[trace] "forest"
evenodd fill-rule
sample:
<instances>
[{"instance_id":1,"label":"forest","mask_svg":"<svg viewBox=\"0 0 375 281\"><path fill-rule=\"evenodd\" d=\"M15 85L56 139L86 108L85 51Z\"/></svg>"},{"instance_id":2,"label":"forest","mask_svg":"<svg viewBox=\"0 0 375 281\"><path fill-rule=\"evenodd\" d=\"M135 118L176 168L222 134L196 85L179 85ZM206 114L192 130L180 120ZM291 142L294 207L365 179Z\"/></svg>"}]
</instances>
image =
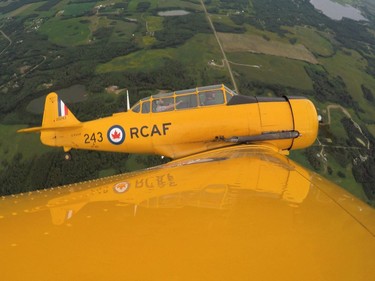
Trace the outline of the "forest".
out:
<instances>
[{"instance_id":1,"label":"forest","mask_svg":"<svg viewBox=\"0 0 375 281\"><path fill-rule=\"evenodd\" d=\"M375 150L374 152L375 139L369 132L365 132L368 139L370 143L370 151L360 151L359 154L360 156L354 152L353 158L355 159L353 162L353 174L357 182L361 183L368 198L374 201L375 197L375 188L374 190L375 182ZM358 141L355 139L363 137L358 132L358 130L351 120L348 118L342 118L341 122L350 137L347 144L350 146L358 146Z\"/></svg>"},{"instance_id":2,"label":"forest","mask_svg":"<svg viewBox=\"0 0 375 281\"><path fill-rule=\"evenodd\" d=\"M357 102L355 102L347 90L346 86L343 80L340 76L334 77L330 77L327 71L323 68L312 66L306 66L305 70L310 77L313 82L313 95L318 101L323 102L329 101L335 103L339 104L347 108L352 108L357 111L361 111Z\"/></svg>"},{"instance_id":3,"label":"forest","mask_svg":"<svg viewBox=\"0 0 375 281\"><path fill-rule=\"evenodd\" d=\"M203 13L193 13L195 14L190 14L183 17L166 17L163 22L163 30L155 32L155 38L159 41L152 48L159 48L174 47L182 44L192 37L198 33L211 33L211 30L207 22Z\"/></svg>"}]
</instances>

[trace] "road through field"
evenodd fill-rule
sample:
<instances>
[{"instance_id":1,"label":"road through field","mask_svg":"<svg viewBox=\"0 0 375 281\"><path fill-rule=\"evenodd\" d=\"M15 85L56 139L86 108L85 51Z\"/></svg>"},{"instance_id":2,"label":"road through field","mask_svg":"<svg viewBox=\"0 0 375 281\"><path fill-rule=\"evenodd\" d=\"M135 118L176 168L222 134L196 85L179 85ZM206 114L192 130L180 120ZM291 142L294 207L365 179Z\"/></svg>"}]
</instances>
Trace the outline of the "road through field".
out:
<instances>
[{"instance_id":1,"label":"road through field","mask_svg":"<svg viewBox=\"0 0 375 281\"><path fill-rule=\"evenodd\" d=\"M369 150L370 148L370 143L366 136L364 134L361 128L358 123L355 122L350 114L345 108L340 105L334 104L330 104L326 107L327 111L327 117L328 121L325 123L320 124L323 125L330 125L331 123L331 110L334 109L340 110L350 119L366 141L368 143L367 144L364 142L357 139L360 143L362 143L364 147ZM317 140L318 144L317 146L321 147L321 149L319 153L319 158L322 159L323 167L323 172L326 174L328 170L328 159L327 161L325 150L324 152L325 147L336 148L347 150L363 150L364 148L362 147L353 147L338 145L328 145L322 144L318 137Z\"/></svg>"},{"instance_id":2,"label":"road through field","mask_svg":"<svg viewBox=\"0 0 375 281\"><path fill-rule=\"evenodd\" d=\"M8 46L5 47L0 53L1 56L5 50L10 46L12 45L12 41L1 29L0 32L9 42Z\"/></svg>"},{"instance_id":3,"label":"road through field","mask_svg":"<svg viewBox=\"0 0 375 281\"><path fill-rule=\"evenodd\" d=\"M350 114L345 108L340 105L335 104L331 104L327 106L327 110L328 122L324 124L330 125L331 123L331 109L338 109L342 111L352 122L364 138L366 140L367 144L364 143L364 146L368 149L370 149L370 143L366 136L364 134L361 128L358 123L355 122L352 118Z\"/></svg>"},{"instance_id":4,"label":"road through field","mask_svg":"<svg viewBox=\"0 0 375 281\"><path fill-rule=\"evenodd\" d=\"M235 81L234 76L233 74L229 63L223 48L216 31L214 26L208 13L203 0L200 0L201 4L203 8L207 19L209 23L221 50L223 56L223 60L225 63L229 72L235 92L238 93L239 93L236 82Z\"/></svg>"}]
</instances>

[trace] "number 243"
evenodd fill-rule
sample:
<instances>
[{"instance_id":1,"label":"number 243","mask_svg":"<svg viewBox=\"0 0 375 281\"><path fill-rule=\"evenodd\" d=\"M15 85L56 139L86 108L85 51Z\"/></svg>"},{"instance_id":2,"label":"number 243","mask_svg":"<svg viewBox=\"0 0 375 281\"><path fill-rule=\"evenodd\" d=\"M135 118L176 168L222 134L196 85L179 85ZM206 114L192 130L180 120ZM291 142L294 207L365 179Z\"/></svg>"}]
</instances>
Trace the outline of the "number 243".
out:
<instances>
[{"instance_id":1,"label":"number 243","mask_svg":"<svg viewBox=\"0 0 375 281\"><path fill-rule=\"evenodd\" d=\"M91 143L102 142L103 140L103 136L101 132L98 132L94 133L90 134L92 135L86 134L84 134L85 142L86 143Z\"/></svg>"}]
</instances>

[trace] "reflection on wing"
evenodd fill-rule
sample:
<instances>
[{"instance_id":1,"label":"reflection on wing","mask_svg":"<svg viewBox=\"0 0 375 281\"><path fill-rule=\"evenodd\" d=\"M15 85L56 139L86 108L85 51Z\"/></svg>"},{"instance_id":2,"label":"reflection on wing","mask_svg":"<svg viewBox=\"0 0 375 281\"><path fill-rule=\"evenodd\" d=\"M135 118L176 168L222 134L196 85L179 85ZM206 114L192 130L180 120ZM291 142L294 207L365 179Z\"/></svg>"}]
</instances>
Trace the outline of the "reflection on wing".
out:
<instances>
[{"instance_id":1,"label":"reflection on wing","mask_svg":"<svg viewBox=\"0 0 375 281\"><path fill-rule=\"evenodd\" d=\"M3 280L112 280L114 275L121 280L317 280L370 280L375 274L375 211L336 186L307 171L267 146L244 145L207 152L146 170L48 190L0 198L0 259Z\"/></svg>"},{"instance_id":2,"label":"reflection on wing","mask_svg":"<svg viewBox=\"0 0 375 281\"><path fill-rule=\"evenodd\" d=\"M310 183L293 168L285 163L284 157L278 158L276 154L266 153L262 151L245 151L238 154L232 154L226 151L219 153L215 152L214 157L209 158L187 159L162 166L133 175L122 175L80 185L79 188L84 190L53 199L48 202L47 206L51 211L54 223L60 224L74 215L86 204L103 201L111 201L123 204L136 205L149 208L177 208L188 206L203 208L214 208L221 209L230 208L243 193L249 194L258 193L255 195L278 199L293 204L299 204L305 199L309 191Z\"/></svg>"}]
</instances>

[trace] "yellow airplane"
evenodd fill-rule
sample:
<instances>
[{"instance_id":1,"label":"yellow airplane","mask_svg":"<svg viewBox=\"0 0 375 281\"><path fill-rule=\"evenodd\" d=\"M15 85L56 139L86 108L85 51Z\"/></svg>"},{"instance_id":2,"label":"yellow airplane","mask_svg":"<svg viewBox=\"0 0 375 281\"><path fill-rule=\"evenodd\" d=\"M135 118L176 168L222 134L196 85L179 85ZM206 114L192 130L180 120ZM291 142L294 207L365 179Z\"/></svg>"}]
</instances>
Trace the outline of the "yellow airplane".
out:
<instances>
[{"instance_id":1,"label":"yellow airplane","mask_svg":"<svg viewBox=\"0 0 375 281\"><path fill-rule=\"evenodd\" d=\"M63 147L65 151L80 149L151 153L180 158L163 165L131 173L0 198L0 260L2 280L274 280L372 280L375 275L375 210L336 185L296 164L285 156L290 149L303 148L314 142L318 127L316 110L311 102L302 98L254 98L237 95L223 85L214 86L157 95L141 100L127 112L84 123L79 122L54 93L47 96L42 127L21 130L41 132L41 141L47 145Z\"/></svg>"},{"instance_id":2,"label":"yellow airplane","mask_svg":"<svg viewBox=\"0 0 375 281\"><path fill-rule=\"evenodd\" d=\"M142 99L127 112L113 114L112 116L87 122L79 122L56 93L50 93L46 98L43 119L41 127L23 129L18 132L41 132L41 142L50 146L63 147L65 152L75 149L81 149L135 153L143 153L163 155L174 159L213 149L241 143L268 143L287 153L291 149L306 148L316 140L318 125L317 113L314 106L309 100L299 97L268 98L262 97L251 97L238 95L223 85L216 85L156 95Z\"/></svg>"},{"instance_id":3,"label":"yellow airplane","mask_svg":"<svg viewBox=\"0 0 375 281\"><path fill-rule=\"evenodd\" d=\"M197 154L146 170L60 187L0 198L0 259L2 280L240 280L351 280L365 281L372 280L375 275L375 211L339 187L308 171L279 153L278 149L271 145L244 144L239 146L232 146Z\"/></svg>"}]
</instances>

